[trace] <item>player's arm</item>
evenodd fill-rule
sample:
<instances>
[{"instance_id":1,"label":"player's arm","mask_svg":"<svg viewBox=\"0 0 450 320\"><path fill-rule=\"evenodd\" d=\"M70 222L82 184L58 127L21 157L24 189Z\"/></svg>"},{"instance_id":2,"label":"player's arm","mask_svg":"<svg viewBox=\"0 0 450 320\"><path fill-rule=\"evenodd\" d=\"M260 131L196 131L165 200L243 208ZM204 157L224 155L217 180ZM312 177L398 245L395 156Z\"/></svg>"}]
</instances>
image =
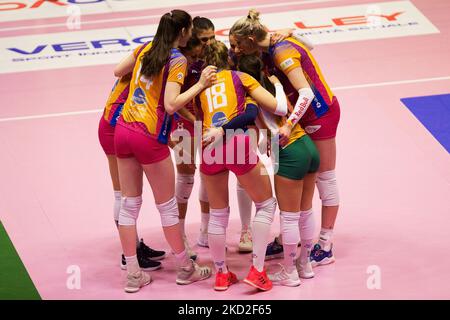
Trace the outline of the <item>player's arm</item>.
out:
<instances>
[{"instance_id":1,"label":"player's arm","mask_svg":"<svg viewBox=\"0 0 450 320\"><path fill-rule=\"evenodd\" d=\"M134 54L131 54L125 58L115 67L114 71L114 75L117 77L121 77L126 75L133 71L134 66L136 61Z\"/></svg>"},{"instance_id":2,"label":"player's arm","mask_svg":"<svg viewBox=\"0 0 450 320\"><path fill-rule=\"evenodd\" d=\"M288 109L287 104L287 99L281 83L278 80L275 84L275 97L268 91L263 87L251 76L245 73L240 72L238 74L243 85L248 94L257 102L257 105L266 110L277 115L282 116L286 115Z\"/></svg>"},{"instance_id":3,"label":"player's arm","mask_svg":"<svg viewBox=\"0 0 450 320\"><path fill-rule=\"evenodd\" d=\"M246 105L246 107L245 112L235 117L221 127L224 131L229 130L246 129L248 125L254 124L258 114L258 108L255 104L251 103Z\"/></svg>"},{"instance_id":4,"label":"player's arm","mask_svg":"<svg viewBox=\"0 0 450 320\"><path fill-rule=\"evenodd\" d=\"M296 124L297 124L302 117L306 112L314 97L314 94L305 76L301 67L296 67L288 72L287 75L288 78L293 87L299 92L299 96L294 107L292 112L287 121L287 125L288 125L292 128Z\"/></svg>"},{"instance_id":5,"label":"player's arm","mask_svg":"<svg viewBox=\"0 0 450 320\"><path fill-rule=\"evenodd\" d=\"M183 107L177 111L178 116L179 115L188 121L192 123L194 123L196 119L195 115L190 112L187 108Z\"/></svg>"},{"instance_id":6,"label":"player's arm","mask_svg":"<svg viewBox=\"0 0 450 320\"><path fill-rule=\"evenodd\" d=\"M245 112L235 117L228 122L222 126L217 128L208 128L203 135L202 140L203 145L206 146L213 142L219 141L221 137L225 134L227 130L247 129L247 126L253 124L258 114L258 107L254 104L246 104Z\"/></svg>"},{"instance_id":7,"label":"player's arm","mask_svg":"<svg viewBox=\"0 0 450 320\"><path fill-rule=\"evenodd\" d=\"M257 102L260 107L274 114L282 116L286 115L287 111L287 101L285 93L281 84L279 82L275 84L276 96L274 97L271 93L261 86L259 86L255 89L249 92L250 96Z\"/></svg>"},{"instance_id":8,"label":"player's arm","mask_svg":"<svg viewBox=\"0 0 450 320\"><path fill-rule=\"evenodd\" d=\"M172 114L176 112L190 102L195 96L208 87L215 81L217 68L213 66L208 66L203 70L199 81L186 91L180 94L181 84L177 82L167 82L165 90L164 103L165 109L167 113Z\"/></svg>"}]
</instances>

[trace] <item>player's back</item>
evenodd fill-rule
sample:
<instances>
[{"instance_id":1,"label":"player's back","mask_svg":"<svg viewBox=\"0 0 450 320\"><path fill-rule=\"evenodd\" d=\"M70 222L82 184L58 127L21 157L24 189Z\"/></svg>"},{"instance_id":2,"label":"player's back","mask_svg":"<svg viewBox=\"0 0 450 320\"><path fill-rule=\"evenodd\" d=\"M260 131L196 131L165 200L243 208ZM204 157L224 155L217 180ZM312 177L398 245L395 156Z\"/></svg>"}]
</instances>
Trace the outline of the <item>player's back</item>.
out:
<instances>
[{"instance_id":1,"label":"player's back","mask_svg":"<svg viewBox=\"0 0 450 320\"><path fill-rule=\"evenodd\" d=\"M250 76L241 72L229 70L220 70L217 74L217 80L215 84L201 92L196 99L197 108L203 121L203 128L219 127L226 123L238 115L245 111L245 105L247 89L243 82Z\"/></svg>"}]
</instances>

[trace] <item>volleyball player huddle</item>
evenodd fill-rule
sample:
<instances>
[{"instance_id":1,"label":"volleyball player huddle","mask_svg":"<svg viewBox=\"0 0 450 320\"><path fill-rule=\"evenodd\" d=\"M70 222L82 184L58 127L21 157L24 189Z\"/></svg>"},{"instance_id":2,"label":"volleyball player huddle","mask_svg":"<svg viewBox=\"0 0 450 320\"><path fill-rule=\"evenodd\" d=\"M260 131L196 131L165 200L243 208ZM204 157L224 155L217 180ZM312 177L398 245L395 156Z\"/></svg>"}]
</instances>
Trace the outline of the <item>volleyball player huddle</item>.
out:
<instances>
[{"instance_id":1,"label":"volleyball player huddle","mask_svg":"<svg viewBox=\"0 0 450 320\"><path fill-rule=\"evenodd\" d=\"M116 67L114 73L119 78L108 100L99 128L100 142L107 155L116 198L115 215L123 251L122 267L127 269L126 292L136 292L153 280L145 271L158 269L165 253L152 249L137 239L136 223L142 203L143 173L150 184L161 219L164 234L177 263L177 284L184 285L210 278L211 268L196 263L197 254L191 248L184 231L184 222L194 182L196 145L201 144L200 183L201 229L197 245L208 247L215 269L214 290L222 291L239 281L227 263L225 241L230 212L228 193L228 179L230 170L238 180L237 192L242 225L239 252L252 252L252 264L244 282L260 290L269 291L273 285L298 286L301 278L314 278L313 266L334 262L331 237L338 209L339 199L334 170L336 155L335 137L340 114L339 104L325 81L317 64L310 52L311 46L306 39L284 32L271 35L259 20L259 14L253 10L234 24L230 31L230 50L222 43L214 39L214 26L209 19L197 17L193 20L189 14L180 9L162 15L154 40L139 47ZM269 176L257 153L259 135L271 146L268 150L278 163L274 175L275 198ZM319 241L313 248L313 242L316 237L312 201L316 184L322 201L322 226ZM280 236L267 246L277 204L280 210ZM264 263L266 259L281 256L285 259L277 272L267 275ZM177 161L177 175L176 179L169 147L173 148ZM251 223L252 201L257 209Z\"/></svg>"}]
</instances>

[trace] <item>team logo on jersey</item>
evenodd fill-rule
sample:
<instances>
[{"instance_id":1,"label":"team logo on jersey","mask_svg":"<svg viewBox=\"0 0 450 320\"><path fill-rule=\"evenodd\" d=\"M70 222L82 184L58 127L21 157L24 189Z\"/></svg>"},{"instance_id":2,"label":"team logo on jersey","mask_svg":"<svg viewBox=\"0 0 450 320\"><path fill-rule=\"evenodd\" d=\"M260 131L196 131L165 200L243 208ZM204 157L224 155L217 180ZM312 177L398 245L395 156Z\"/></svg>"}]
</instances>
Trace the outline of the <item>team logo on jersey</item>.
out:
<instances>
[{"instance_id":1,"label":"team logo on jersey","mask_svg":"<svg viewBox=\"0 0 450 320\"><path fill-rule=\"evenodd\" d=\"M286 70L286 69L294 64L294 60L291 58L289 58L285 60L280 64L280 66L282 70Z\"/></svg>"},{"instance_id":2,"label":"team logo on jersey","mask_svg":"<svg viewBox=\"0 0 450 320\"><path fill-rule=\"evenodd\" d=\"M307 126L305 127L305 131L309 134L311 134L317 131L321 128L321 125L314 125L312 126Z\"/></svg>"},{"instance_id":3,"label":"team logo on jersey","mask_svg":"<svg viewBox=\"0 0 450 320\"><path fill-rule=\"evenodd\" d=\"M177 74L177 79L180 80L182 79L184 75L183 74L182 72L181 72Z\"/></svg>"},{"instance_id":4,"label":"team logo on jersey","mask_svg":"<svg viewBox=\"0 0 450 320\"><path fill-rule=\"evenodd\" d=\"M134 103L139 104L145 104L146 100L145 94L143 90L140 88L138 88L134 91L132 99Z\"/></svg>"},{"instance_id":5,"label":"team logo on jersey","mask_svg":"<svg viewBox=\"0 0 450 320\"><path fill-rule=\"evenodd\" d=\"M223 125L228 122L228 120L226 116L223 112L217 112L213 114L212 119L212 123L214 127L220 127Z\"/></svg>"}]
</instances>

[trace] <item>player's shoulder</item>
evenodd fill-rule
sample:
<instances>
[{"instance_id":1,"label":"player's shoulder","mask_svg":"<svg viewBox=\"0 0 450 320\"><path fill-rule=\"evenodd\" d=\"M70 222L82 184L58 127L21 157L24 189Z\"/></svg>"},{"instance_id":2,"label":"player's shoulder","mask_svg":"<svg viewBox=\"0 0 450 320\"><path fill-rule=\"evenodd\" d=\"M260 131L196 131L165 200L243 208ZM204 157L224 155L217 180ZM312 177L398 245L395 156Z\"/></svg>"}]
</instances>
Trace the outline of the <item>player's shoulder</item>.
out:
<instances>
[{"instance_id":1,"label":"player's shoulder","mask_svg":"<svg viewBox=\"0 0 450 320\"><path fill-rule=\"evenodd\" d=\"M235 70L230 70L231 74L232 75L233 75L244 81L252 77L248 74L244 72Z\"/></svg>"},{"instance_id":2,"label":"player's shoulder","mask_svg":"<svg viewBox=\"0 0 450 320\"><path fill-rule=\"evenodd\" d=\"M172 49L170 59L172 63L186 63L187 65L187 58L177 49Z\"/></svg>"},{"instance_id":3,"label":"player's shoulder","mask_svg":"<svg viewBox=\"0 0 450 320\"><path fill-rule=\"evenodd\" d=\"M272 46L271 51L272 54L274 55L281 54L287 51L295 49L295 45L296 45L295 41L296 40L290 37L279 42Z\"/></svg>"}]
</instances>

